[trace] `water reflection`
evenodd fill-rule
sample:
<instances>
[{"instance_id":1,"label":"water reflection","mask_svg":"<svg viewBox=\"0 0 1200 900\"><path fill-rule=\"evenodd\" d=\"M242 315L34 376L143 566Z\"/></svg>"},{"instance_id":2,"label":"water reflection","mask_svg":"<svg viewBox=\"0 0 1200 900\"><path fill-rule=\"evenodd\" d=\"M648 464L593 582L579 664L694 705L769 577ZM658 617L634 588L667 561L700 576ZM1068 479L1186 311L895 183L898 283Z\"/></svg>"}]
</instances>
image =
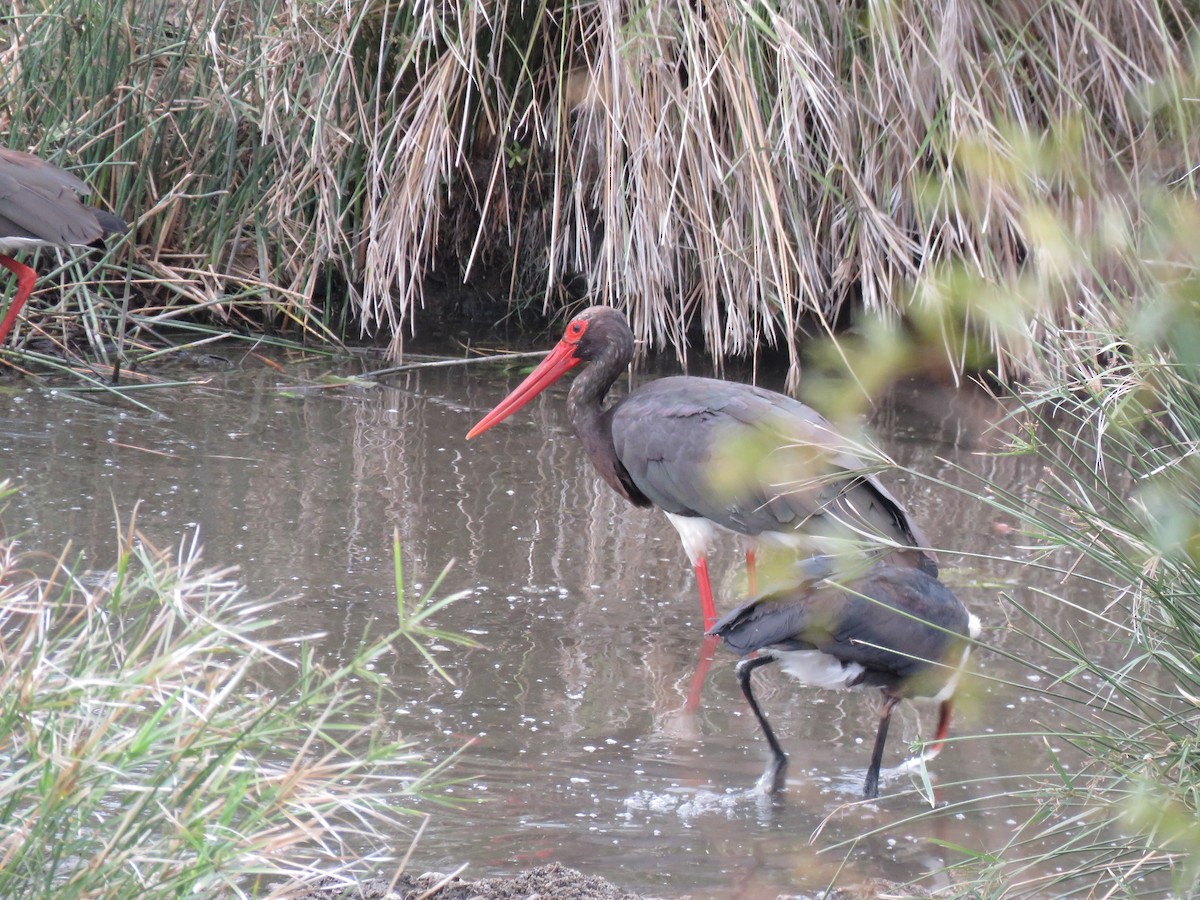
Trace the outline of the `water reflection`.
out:
<instances>
[{"instance_id":1,"label":"water reflection","mask_svg":"<svg viewBox=\"0 0 1200 900\"><path fill-rule=\"evenodd\" d=\"M904 880L955 859L928 838L989 850L1011 838L1010 814L952 807L986 792L980 777L991 775L1000 794L1007 776L1047 768L1046 747L1021 739L987 740L983 736L1056 721L1030 670L991 654L979 654L988 676L964 692L951 742L930 769L941 799L953 805L939 818L887 829L847 850L820 852L867 829L906 818L921 807L907 772L885 780L879 805L856 804L875 723L875 696L794 692L778 673L763 672L756 686L792 762L786 799L776 806L733 797L760 775L767 750L734 682L731 656L720 653L696 714L685 709L701 629L690 566L663 516L627 505L596 477L568 431L562 407L566 386L552 389L482 442L465 443L465 431L515 383L487 369L409 371L382 385L322 384L328 362L285 356L282 372L252 362L188 388L141 394L151 413L104 397L10 385L0 429L0 471L22 488L5 515L6 528L26 545L55 556L68 539L89 564L108 564L117 540L114 523L134 514L148 537L163 545L198 527L211 564L238 563L253 595L287 596L285 630L328 633L323 652L335 656L395 622L390 539L399 530L411 588L427 587L450 559L456 560L441 591L470 590L436 624L476 636L480 648L433 650L456 681L448 686L406 651L385 663L399 698L383 726L427 745L436 757L475 739L456 769L471 780L451 793L480 803L437 814L415 858L418 869L449 869L470 860L475 877L553 858L646 893L749 897L822 888L851 854L843 883L871 875ZM980 398L909 387L874 422L881 445L903 465L960 487L956 492L910 476L885 479L942 553L943 578L985 623L984 639L1019 655L1031 652L1030 642L1008 626L999 592L1033 604L1060 576L1023 564L1022 536L997 531L998 516L977 502L975 471L1026 497L1041 474L1038 462L1020 456L980 456L995 409ZM898 708L885 766L898 763L908 742L933 730L932 709ZM712 560L719 609L732 606L741 587L742 560L733 541ZM1043 614L1065 625L1071 610L1049 605ZM1120 657L1119 644L1096 649Z\"/></svg>"}]
</instances>

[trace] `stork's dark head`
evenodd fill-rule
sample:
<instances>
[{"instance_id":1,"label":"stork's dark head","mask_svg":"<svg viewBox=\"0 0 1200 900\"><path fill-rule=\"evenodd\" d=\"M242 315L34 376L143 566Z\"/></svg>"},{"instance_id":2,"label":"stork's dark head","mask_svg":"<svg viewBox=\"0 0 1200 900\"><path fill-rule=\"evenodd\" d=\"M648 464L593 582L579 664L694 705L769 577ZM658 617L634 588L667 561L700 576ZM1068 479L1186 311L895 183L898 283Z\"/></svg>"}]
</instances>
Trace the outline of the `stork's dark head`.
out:
<instances>
[{"instance_id":1,"label":"stork's dark head","mask_svg":"<svg viewBox=\"0 0 1200 900\"><path fill-rule=\"evenodd\" d=\"M529 402L539 393L581 362L593 363L598 387L602 394L632 359L634 344L632 332L624 316L610 307L592 306L571 319L559 343L533 372L497 406L467 433L468 440L476 436L514 413Z\"/></svg>"},{"instance_id":2,"label":"stork's dark head","mask_svg":"<svg viewBox=\"0 0 1200 900\"><path fill-rule=\"evenodd\" d=\"M624 367L632 357L634 345L633 334L625 317L613 308L602 306L593 306L576 315L568 324L558 348L571 347L571 356L577 361L591 361L603 357L615 357L621 359L620 367Z\"/></svg>"}]
</instances>

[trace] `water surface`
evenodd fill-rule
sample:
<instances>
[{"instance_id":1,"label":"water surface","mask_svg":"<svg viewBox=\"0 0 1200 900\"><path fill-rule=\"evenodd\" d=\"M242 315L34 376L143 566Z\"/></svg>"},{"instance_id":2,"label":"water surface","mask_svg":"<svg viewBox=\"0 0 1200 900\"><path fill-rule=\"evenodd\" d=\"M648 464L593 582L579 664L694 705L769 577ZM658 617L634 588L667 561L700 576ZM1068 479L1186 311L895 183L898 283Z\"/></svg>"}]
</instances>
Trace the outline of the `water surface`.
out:
<instances>
[{"instance_id":1,"label":"water surface","mask_svg":"<svg viewBox=\"0 0 1200 900\"><path fill-rule=\"evenodd\" d=\"M696 714L684 708L702 633L694 582L675 533L661 514L629 507L596 477L565 424L563 385L469 444L463 436L516 382L517 375L489 366L412 370L373 386L324 383L328 360L284 354L271 365L234 348L226 366L183 387L140 392L150 412L119 400L10 381L0 384L0 470L21 488L3 520L24 546L56 555L68 540L89 565L110 565L117 541L115 520L128 522L136 505L140 529L158 545L171 545L198 528L210 565L237 564L253 596L285 597L283 629L326 633L321 650L333 658L395 623L391 540L399 530L410 588L421 589L454 559L442 591L469 590L436 624L476 637L479 649L434 648L455 684L439 680L413 652L390 660L398 700L384 727L420 742L435 759L465 746L454 773L469 779L450 792L472 802L456 811L437 811L414 856L416 869L449 871L468 861L472 878L556 860L650 895L756 898L820 889L840 870L839 885L870 877L909 879L961 858L930 838L985 851L1008 843L1019 818L983 798L1009 790L1011 775L1049 769L1046 747L1028 739L995 736L1057 721L1031 670L990 653L977 655L987 677L974 680L952 733L959 738L928 768L947 810L934 819L906 822L925 807L912 772L892 773L877 804L857 803L877 721L875 696L796 691L774 670L755 675L762 701L791 758L788 791L776 805L744 795L763 769L767 750L733 680L733 657L719 653ZM1020 654L1034 652L1008 627L1001 592L1037 604L1037 589L1057 590L1057 576L1024 565L1020 540L977 498L971 472L982 472L1020 494L1041 476L1036 460L979 454L996 411L984 398L927 385L903 385L871 420L877 440L902 464L964 488L960 491L905 476L885 478L942 553L943 577L986 624L984 639ZM910 741L932 730L933 709L905 704L897 711L885 764L897 764ZM739 553L732 543L713 562L720 608L730 608L742 587ZM838 844L873 828L879 831L851 846Z\"/></svg>"}]
</instances>

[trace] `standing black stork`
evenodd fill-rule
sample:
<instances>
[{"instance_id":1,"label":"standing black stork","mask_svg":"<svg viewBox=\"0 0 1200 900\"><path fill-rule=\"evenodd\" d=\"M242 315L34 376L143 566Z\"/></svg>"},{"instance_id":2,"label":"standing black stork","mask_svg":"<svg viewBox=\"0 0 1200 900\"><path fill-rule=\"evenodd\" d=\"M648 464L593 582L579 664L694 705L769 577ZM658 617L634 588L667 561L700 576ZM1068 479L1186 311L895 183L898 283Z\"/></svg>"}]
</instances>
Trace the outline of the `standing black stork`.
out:
<instances>
[{"instance_id":1,"label":"standing black stork","mask_svg":"<svg viewBox=\"0 0 1200 900\"><path fill-rule=\"evenodd\" d=\"M864 785L864 798L877 798L880 768L892 709L905 697L931 697L941 702L936 736L924 759L932 759L940 750L948 733L952 697L981 624L948 588L922 570L879 563L862 575L838 584L819 573L795 585L762 595L723 617L708 633L723 638L729 648L740 655L759 654L738 662L737 673L741 689L768 742L773 756L760 783L772 794L783 788L788 760L751 690L752 671L775 661L805 684L824 688L879 687L883 697L878 730Z\"/></svg>"},{"instance_id":2,"label":"standing black stork","mask_svg":"<svg viewBox=\"0 0 1200 900\"><path fill-rule=\"evenodd\" d=\"M84 205L78 197L90 195L91 188L77 177L30 154L0 146L0 263L17 277L18 289L0 326L0 345L7 338L21 309L32 292L36 278L36 271L5 254L42 247L80 247L94 245L108 235L125 231L128 225L120 218L108 212Z\"/></svg>"},{"instance_id":3,"label":"standing black stork","mask_svg":"<svg viewBox=\"0 0 1200 900\"><path fill-rule=\"evenodd\" d=\"M625 317L609 307L591 307L571 319L559 344L525 380L467 434L469 440L511 415L579 362L588 363L573 382L567 400L568 418L595 469L613 489L636 506L658 506L676 527L696 574L706 630L717 620L705 557L718 530L732 531L749 539L747 555L751 593L754 589L754 548L759 538L790 546L811 544L814 535L850 536L886 544L889 559L937 575L937 565L925 539L897 500L879 482L842 436L813 409L789 397L753 386L700 377L676 376L652 381L606 409L605 395L633 358L634 338Z\"/></svg>"}]
</instances>

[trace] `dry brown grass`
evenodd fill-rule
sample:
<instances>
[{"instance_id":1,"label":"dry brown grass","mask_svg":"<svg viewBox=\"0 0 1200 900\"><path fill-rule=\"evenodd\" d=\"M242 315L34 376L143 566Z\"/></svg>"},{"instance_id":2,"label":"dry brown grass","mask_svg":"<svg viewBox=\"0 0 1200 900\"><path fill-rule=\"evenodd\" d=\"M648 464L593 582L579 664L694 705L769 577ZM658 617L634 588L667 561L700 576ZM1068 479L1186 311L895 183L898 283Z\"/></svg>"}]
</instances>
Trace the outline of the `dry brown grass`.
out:
<instances>
[{"instance_id":1,"label":"dry brown grass","mask_svg":"<svg viewBox=\"0 0 1200 900\"><path fill-rule=\"evenodd\" d=\"M0 123L18 147L67 145L74 157L114 167L100 182L120 212L140 214L135 262L157 304L134 322L151 329L199 306L220 321L378 334L396 351L433 274L453 284L498 267L509 274L510 306L553 308L580 291L627 309L639 337L686 357L688 330L698 327L715 358L781 344L797 372L801 328L829 330L849 303L894 317L905 312L910 286L951 261L996 284L1023 269L1031 242L1023 195L973 168L968 157L984 155L995 164L1067 128L1085 180L1047 180L1038 193L1083 220L1173 177L1189 190L1196 132L1184 97L1192 66L1184 38L1193 32L1186 0L903 0L832 5L811 0L773 6L733 2L532 6L512 0L460 4L257 0L193 8L161 0L22 3L8 37L0 83L14 102ZM1104 306L1093 278L1027 311L1028 340L1058 340ZM979 326L1020 367L1033 359L986 318ZM351 304L353 328L339 317L343 298Z\"/></svg>"}]
</instances>

